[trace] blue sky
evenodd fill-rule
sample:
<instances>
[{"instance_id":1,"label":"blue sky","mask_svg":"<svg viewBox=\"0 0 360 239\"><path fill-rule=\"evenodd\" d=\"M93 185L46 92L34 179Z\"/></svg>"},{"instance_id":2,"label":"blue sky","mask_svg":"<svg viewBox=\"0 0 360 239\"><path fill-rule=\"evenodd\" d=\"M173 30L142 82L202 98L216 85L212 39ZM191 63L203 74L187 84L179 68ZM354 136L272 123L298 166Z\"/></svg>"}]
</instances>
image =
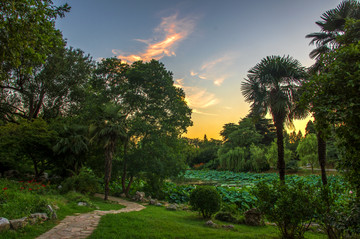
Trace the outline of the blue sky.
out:
<instances>
[{"instance_id":1,"label":"blue sky","mask_svg":"<svg viewBox=\"0 0 360 239\"><path fill-rule=\"evenodd\" d=\"M254 66L263 58L270 55L289 55L297 59L305 66L309 66L314 62L307 56L314 47L308 45L309 39L304 38L306 34L319 31L315 23L325 11L336 7L340 1L336 0L260 0L256 1L244 0L136 0L127 1L105 0L101 1L89 0L75 0L71 1L57 0L56 4L68 3L72 8L65 18L57 20L56 26L61 30L69 45L83 50L97 60L108 57L117 57L130 63L138 59L147 60L154 58L164 63L166 68L173 72L175 85L185 90L188 104L193 110L192 118L195 125L188 129L188 137L201 137L205 134L210 138L220 138L219 133L225 123L237 122L248 113L249 107L241 95L240 86L249 69ZM295 122L296 130L303 129L306 122Z\"/></svg>"}]
</instances>

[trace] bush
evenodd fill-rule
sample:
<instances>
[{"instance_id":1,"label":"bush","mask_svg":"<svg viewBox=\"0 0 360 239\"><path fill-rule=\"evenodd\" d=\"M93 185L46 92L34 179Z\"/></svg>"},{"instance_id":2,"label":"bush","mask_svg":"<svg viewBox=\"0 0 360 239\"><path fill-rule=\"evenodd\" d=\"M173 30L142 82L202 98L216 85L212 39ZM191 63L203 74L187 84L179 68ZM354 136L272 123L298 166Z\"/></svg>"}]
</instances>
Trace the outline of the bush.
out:
<instances>
[{"instance_id":1,"label":"bush","mask_svg":"<svg viewBox=\"0 0 360 239\"><path fill-rule=\"evenodd\" d=\"M201 212L203 217L206 218L211 218L212 215L218 211L219 211L221 204L221 199L220 195L215 188L206 186L202 186L204 187L199 187L193 190L191 194L190 195L190 204L194 210Z\"/></svg>"},{"instance_id":2,"label":"bush","mask_svg":"<svg viewBox=\"0 0 360 239\"><path fill-rule=\"evenodd\" d=\"M83 168L78 175L75 175L65 180L62 185L61 192L66 193L70 191L74 191L85 194L93 194L100 191L100 179L95 176L93 172L89 169L87 169Z\"/></svg>"},{"instance_id":3,"label":"bush","mask_svg":"<svg viewBox=\"0 0 360 239\"><path fill-rule=\"evenodd\" d=\"M298 238L303 238L305 232L308 228L312 220L315 216L315 210L314 206L316 198L314 195L314 187L312 187L299 180L291 185L287 184L283 184L280 182L276 182L271 185L264 182L261 182L255 186L253 193L257 198L257 207L266 217L270 221L275 222L283 238L291 239Z\"/></svg>"}]
</instances>

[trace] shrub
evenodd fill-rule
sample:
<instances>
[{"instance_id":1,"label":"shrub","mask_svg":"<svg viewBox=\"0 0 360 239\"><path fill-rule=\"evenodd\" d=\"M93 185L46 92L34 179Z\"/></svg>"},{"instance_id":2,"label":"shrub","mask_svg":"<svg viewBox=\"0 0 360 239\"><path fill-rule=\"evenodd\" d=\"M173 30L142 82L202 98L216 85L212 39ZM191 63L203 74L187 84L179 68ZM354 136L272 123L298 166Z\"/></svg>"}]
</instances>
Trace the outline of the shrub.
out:
<instances>
[{"instance_id":1,"label":"shrub","mask_svg":"<svg viewBox=\"0 0 360 239\"><path fill-rule=\"evenodd\" d=\"M314 187L312 187L299 180L291 185L287 184L283 184L280 182L276 182L271 185L264 182L261 182L255 186L253 193L257 198L257 207L266 217L270 221L275 222L283 238L291 239L298 238L303 238L305 232L309 226L312 220L315 216L315 210L314 205L316 197L314 194Z\"/></svg>"},{"instance_id":2,"label":"shrub","mask_svg":"<svg viewBox=\"0 0 360 239\"><path fill-rule=\"evenodd\" d=\"M100 179L95 176L93 172L89 169L87 169L83 168L78 175L75 175L69 178L68 178L63 182L61 192L66 193L70 191L75 191L80 193L89 194L93 194L100 191Z\"/></svg>"},{"instance_id":3,"label":"shrub","mask_svg":"<svg viewBox=\"0 0 360 239\"><path fill-rule=\"evenodd\" d=\"M194 210L201 212L203 217L206 218L211 218L212 215L218 211L219 211L221 204L221 199L220 195L215 188L206 186L202 186L204 187L199 187L193 190L191 194L190 195L190 204Z\"/></svg>"}]
</instances>

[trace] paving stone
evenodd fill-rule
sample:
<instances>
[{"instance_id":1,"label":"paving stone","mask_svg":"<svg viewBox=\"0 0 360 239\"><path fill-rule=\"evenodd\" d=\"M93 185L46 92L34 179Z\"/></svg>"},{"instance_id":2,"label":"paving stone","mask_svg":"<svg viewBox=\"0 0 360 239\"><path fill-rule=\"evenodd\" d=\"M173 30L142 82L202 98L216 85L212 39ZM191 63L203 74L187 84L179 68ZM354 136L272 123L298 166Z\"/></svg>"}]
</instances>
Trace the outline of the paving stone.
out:
<instances>
[{"instance_id":1,"label":"paving stone","mask_svg":"<svg viewBox=\"0 0 360 239\"><path fill-rule=\"evenodd\" d=\"M108 214L115 214L134 211L139 211L145 208L145 207L139 204L132 202L127 201L119 198L109 196L108 199L112 201L115 201L127 207L119 210L104 211L96 210L90 213L81 214L79 213L75 214L75 216L68 216L56 226L49 231L36 238L38 239L74 239L87 238L94 231L98 224L100 220L101 216ZM96 194L95 196L103 198L105 196L100 194Z\"/></svg>"}]
</instances>

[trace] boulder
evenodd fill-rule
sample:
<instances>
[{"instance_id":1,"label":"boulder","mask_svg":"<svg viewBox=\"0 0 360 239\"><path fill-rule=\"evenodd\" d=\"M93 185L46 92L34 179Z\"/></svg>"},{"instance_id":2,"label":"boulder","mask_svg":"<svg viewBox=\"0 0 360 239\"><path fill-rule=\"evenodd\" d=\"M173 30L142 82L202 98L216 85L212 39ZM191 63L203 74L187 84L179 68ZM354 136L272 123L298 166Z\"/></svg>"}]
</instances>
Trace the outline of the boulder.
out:
<instances>
[{"instance_id":1,"label":"boulder","mask_svg":"<svg viewBox=\"0 0 360 239\"><path fill-rule=\"evenodd\" d=\"M20 176L20 175L19 171L15 170L9 170L4 172L4 177L9 178L16 178Z\"/></svg>"},{"instance_id":2,"label":"boulder","mask_svg":"<svg viewBox=\"0 0 360 239\"><path fill-rule=\"evenodd\" d=\"M47 205L48 210L50 211L51 219L57 219L57 215L55 210L50 206L52 205Z\"/></svg>"},{"instance_id":3,"label":"boulder","mask_svg":"<svg viewBox=\"0 0 360 239\"><path fill-rule=\"evenodd\" d=\"M17 230L24 227L28 224L27 217L23 217L25 218L10 220L9 223L10 221L10 225L12 229Z\"/></svg>"},{"instance_id":4,"label":"boulder","mask_svg":"<svg viewBox=\"0 0 360 239\"><path fill-rule=\"evenodd\" d=\"M157 204L157 200L155 199L150 199L149 202L150 205L156 205Z\"/></svg>"},{"instance_id":5,"label":"boulder","mask_svg":"<svg viewBox=\"0 0 360 239\"><path fill-rule=\"evenodd\" d=\"M5 231L10 229L10 223L8 219L1 217L0 218L0 232Z\"/></svg>"},{"instance_id":6,"label":"boulder","mask_svg":"<svg viewBox=\"0 0 360 239\"><path fill-rule=\"evenodd\" d=\"M78 202L78 204L76 205L81 206L85 206L89 205L85 202Z\"/></svg>"},{"instance_id":7,"label":"boulder","mask_svg":"<svg viewBox=\"0 0 360 239\"><path fill-rule=\"evenodd\" d=\"M124 193L123 192L120 196L120 197L125 198L126 198L126 194Z\"/></svg>"},{"instance_id":8,"label":"boulder","mask_svg":"<svg viewBox=\"0 0 360 239\"><path fill-rule=\"evenodd\" d=\"M156 203L156 206L162 206L162 203Z\"/></svg>"},{"instance_id":9,"label":"boulder","mask_svg":"<svg viewBox=\"0 0 360 239\"><path fill-rule=\"evenodd\" d=\"M206 222L205 225L208 226L213 227L217 227L217 223L216 225L213 221L210 220Z\"/></svg>"},{"instance_id":10,"label":"boulder","mask_svg":"<svg viewBox=\"0 0 360 239\"><path fill-rule=\"evenodd\" d=\"M169 204L166 208L168 210L172 211L176 211L177 210L177 206L173 204Z\"/></svg>"},{"instance_id":11,"label":"boulder","mask_svg":"<svg viewBox=\"0 0 360 239\"><path fill-rule=\"evenodd\" d=\"M142 202L146 201L145 197L145 193L143 192L136 191L136 193L134 197L135 202L136 201L140 201Z\"/></svg>"},{"instance_id":12,"label":"boulder","mask_svg":"<svg viewBox=\"0 0 360 239\"><path fill-rule=\"evenodd\" d=\"M234 229L234 225L230 224L231 225L222 225L223 228L230 229Z\"/></svg>"},{"instance_id":13,"label":"boulder","mask_svg":"<svg viewBox=\"0 0 360 239\"><path fill-rule=\"evenodd\" d=\"M40 220L45 221L49 219L46 213L33 213L35 214L31 214L29 218L32 219Z\"/></svg>"},{"instance_id":14,"label":"boulder","mask_svg":"<svg viewBox=\"0 0 360 239\"><path fill-rule=\"evenodd\" d=\"M263 225L262 219L262 215L261 214L257 209L253 208L245 212L245 224L252 226L258 226Z\"/></svg>"}]
</instances>

